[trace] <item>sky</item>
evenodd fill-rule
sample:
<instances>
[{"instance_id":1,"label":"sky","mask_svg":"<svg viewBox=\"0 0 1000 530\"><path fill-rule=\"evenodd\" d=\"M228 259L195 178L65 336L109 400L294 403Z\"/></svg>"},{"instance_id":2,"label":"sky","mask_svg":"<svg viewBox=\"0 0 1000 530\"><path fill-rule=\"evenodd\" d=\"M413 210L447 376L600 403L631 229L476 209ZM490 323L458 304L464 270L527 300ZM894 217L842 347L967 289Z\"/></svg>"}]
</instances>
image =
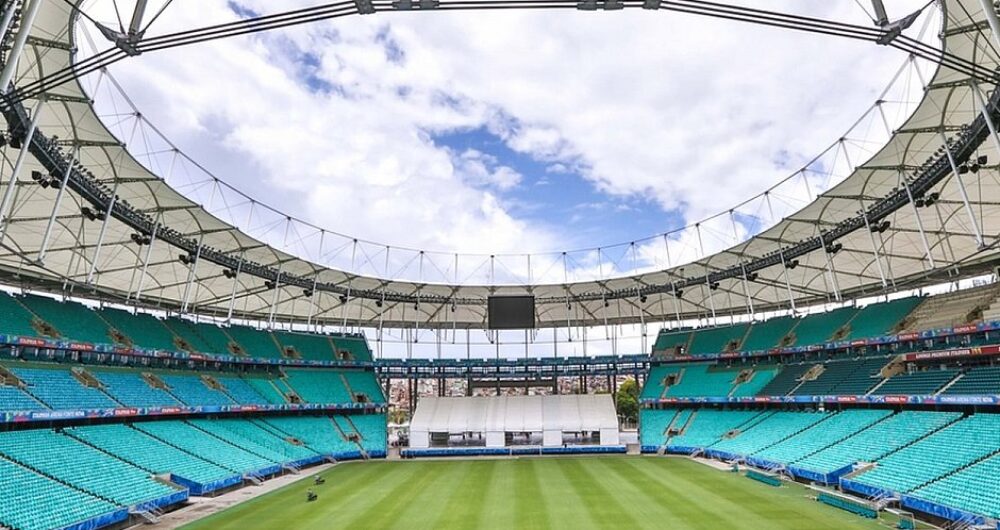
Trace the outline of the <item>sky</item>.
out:
<instances>
[{"instance_id":1,"label":"sky","mask_svg":"<svg viewBox=\"0 0 1000 530\"><path fill-rule=\"evenodd\" d=\"M732 207L792 174L838 138L876 100L905 58L900 52L871 44L675 13L634 10L625 12L489 12L397 13L340 19L147 54L112 66L110 71L149 122L205 169L246 194L326 229L382 244L432 251L492 254L558 251L606 246L674 230ZM274 3L260 0L202 0L194 10L180 3L170 5L149 29L151 35L271 13ZM855 1L806 2L760 1L756 6L869 25L868 15ZM94 0L83 8L97 19L113 23L113 2ZM919 3L895 1L891 7L899 17ZM752 219L738 217L740 236L754 232ZM298 0L281 4L284 10L318 3ZM98 108L111 113L108 101L95 93Z\"/></svg>"},{"instance_id":2,"label":"sky","mask_svg":"<svg viewBox=\"0 0 1000 530\"><path fill-rule=\"evenodd\" d=\"M476 255L544 253L612 246L679 229L729 209L793 175L839 139L877 99L906 59L899 51L866 43L661 11L634 10L621 12L535 11L398 13L357 16L152 53L115 64L109 70L143 118L190 158L180 164L147 154L159 151L125 119L110 82L94 94L97 109L140 159L195 201L212 203L204 182L215 176L251 197L324 229L394 247ZM764 228L760 202L701 225L702 243L689 231L671 235L674 264L725 247ZM183 2L172 3L148 30L154 35L275 12L274 3L261 0L200 0L196 10ZM579 330L557 330L559 347L542 344L548 335L532 336L532 352L577 354L647 351L637 326L628 329L592 330L586 341ZM809 166L809 182L792 181L773 195L777 217L791 213L846 172L835 149ZM744 0L744 5L870 25L862 4L851 1ZM622 245L604 251L575 254L572 267L598 276L627 258ZM417 345L387 330L386 355L440 356L437 337L423 337ZM116 24L113 0L91 0L83 10L112 26ZM463 339L444 333L444 356L464 356ZM666 266L651 245L640 247L638 260L650 267ZM923 4L909 0L890 3L890 16L903 16ZM544 265L534 281L563 281L556 265ZM503 355L519 355L523 347L516 336L505 342ZM314 0L282 1L282 10L319 4ZM459 276L447 260L439 267L441 280ZM872 119L860 123L861 135L882 127ZM903 105L888 117L897 124L907 115ZM345 267L343 248L327 264ZM417 277L393 264L394 277ZM474 264L462 264L462 281ZM359 271L379 274L379 266ZM151 1L151 13L164 3ZM524 271L510 274L523 282Z\"/></svg>"}]
</instances>

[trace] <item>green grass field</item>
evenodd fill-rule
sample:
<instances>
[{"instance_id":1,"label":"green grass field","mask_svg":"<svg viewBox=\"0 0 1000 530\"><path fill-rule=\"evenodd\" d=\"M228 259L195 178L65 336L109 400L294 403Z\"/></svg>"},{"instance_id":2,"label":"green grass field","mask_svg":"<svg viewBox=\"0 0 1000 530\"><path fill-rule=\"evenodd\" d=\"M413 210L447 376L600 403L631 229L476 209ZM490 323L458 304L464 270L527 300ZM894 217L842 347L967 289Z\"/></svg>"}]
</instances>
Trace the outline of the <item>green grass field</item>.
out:
<instances>
[{"instance_id":1,"label":"green grass field","mask_svg":"<svg viewBox=\"0 0 1000 530\"><path fill-rule=\"evenodd\" d=\"M377 462L343 464L324 473L326 484L315 487L309 478L188 525L184 530L267 529L395 528L416 529L467 528L507 529L512 528L655 528L676 530L699 529L809 530L875 529L883 526L807 498L808 489L795 485L776 488L685 459L613 456L485 460ZM312 487L320 496L317 502L305 503L305 492Z\"/></svg>"}]
</instances>

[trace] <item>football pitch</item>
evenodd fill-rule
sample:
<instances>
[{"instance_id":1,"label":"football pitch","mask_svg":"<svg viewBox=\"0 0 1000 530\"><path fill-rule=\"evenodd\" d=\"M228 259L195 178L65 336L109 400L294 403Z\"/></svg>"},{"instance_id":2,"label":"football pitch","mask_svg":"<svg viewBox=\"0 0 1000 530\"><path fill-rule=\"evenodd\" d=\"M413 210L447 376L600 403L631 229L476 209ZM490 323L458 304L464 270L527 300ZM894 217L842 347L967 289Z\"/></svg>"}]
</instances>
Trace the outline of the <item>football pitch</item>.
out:
<instances>
[{"instance_id":1,"label":"football pitch","mask_svg":"<svg viewBox=\"0 0 1000 530\"><path fill-rule=\"evenodd\" d=\"M603 456L477 460L369 462L343 464L323 473L327 483L317 486L308 478L183 527L187 530L216 530L374 528L425 529L464 528L504 529L589 528L664 528L674 530L740 528L759 530L877 529L886 527L809 499L807 488L794 485L777 488L682 458ZM320 496L316 502L305 502L309 488Z\"/></svg>"}]
</instances>

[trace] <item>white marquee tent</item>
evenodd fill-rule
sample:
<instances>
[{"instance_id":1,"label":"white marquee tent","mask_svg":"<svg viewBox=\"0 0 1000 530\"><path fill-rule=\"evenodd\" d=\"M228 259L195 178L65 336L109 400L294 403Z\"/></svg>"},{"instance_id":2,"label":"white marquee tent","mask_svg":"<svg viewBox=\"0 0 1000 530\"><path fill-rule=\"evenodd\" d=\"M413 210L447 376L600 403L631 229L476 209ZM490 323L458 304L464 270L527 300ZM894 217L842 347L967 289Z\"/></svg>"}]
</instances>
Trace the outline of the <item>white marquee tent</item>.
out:
<instances>
[{"instance_id":1,"label":"white marquee tent","mask_svg":"<svg viewBox=\"0 0 1000 530\"><path fill-rule=\"evenodd\" d=\"M617 415L610 395L561 395L555 396L467 397L428 397L420 399L411 423L410 447L429 448L432 434L449 434L480 433L484 435L487 447L504 447L506 433L542 433L544 446L557 446L563 444L563 433L600 432L600 445L617 445L619 441Z\"/></svg>"}]
</instances>

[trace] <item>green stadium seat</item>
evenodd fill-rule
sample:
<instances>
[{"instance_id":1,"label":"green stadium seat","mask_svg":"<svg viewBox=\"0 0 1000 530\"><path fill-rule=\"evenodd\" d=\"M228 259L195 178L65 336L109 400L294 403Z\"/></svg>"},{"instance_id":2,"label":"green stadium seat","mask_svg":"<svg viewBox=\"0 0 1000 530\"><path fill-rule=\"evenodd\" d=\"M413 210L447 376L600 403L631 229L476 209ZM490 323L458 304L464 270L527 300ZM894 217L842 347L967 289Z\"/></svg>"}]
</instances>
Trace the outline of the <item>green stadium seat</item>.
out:
<instances>
[{"instance_id":1,"label":"green stadium seat","mask_svg":"<svg viewBox=\"0 0 1000 530\"><path fill-rule=\"evenodd\" d=\"M109 327L100 317L96 311L75 302L63 302L47 297L32 295L28 295L20 299L22 303L40 318L58 330L60 335L65 338L78 341L97 344L114 344L114 340L109 334Z\"/></svg>"},{"instance_id":2,"label":"green stadium seat","mask_svg":"<svg viewBox=\"0 0 1000 530\"><path fill-rule=\"evenodd\" d=\"M776 317L768 320L752 324L741 348L742 351L764 351L779 347L782 341L789 333L797 322L797 320L791 317Z\"/></svg>"},{"instance_id":3,"label":"green stadium seat","mask_svg":"<svg viewBox=\"0 0 1000 530\"><path fill-rule=\"evenodd\" d=\"M285 369L287 376L286 380L288 384L305 403L352 403L353 399L344 383L340 372L327 369Z\"/></svg>"}]
</instances>

